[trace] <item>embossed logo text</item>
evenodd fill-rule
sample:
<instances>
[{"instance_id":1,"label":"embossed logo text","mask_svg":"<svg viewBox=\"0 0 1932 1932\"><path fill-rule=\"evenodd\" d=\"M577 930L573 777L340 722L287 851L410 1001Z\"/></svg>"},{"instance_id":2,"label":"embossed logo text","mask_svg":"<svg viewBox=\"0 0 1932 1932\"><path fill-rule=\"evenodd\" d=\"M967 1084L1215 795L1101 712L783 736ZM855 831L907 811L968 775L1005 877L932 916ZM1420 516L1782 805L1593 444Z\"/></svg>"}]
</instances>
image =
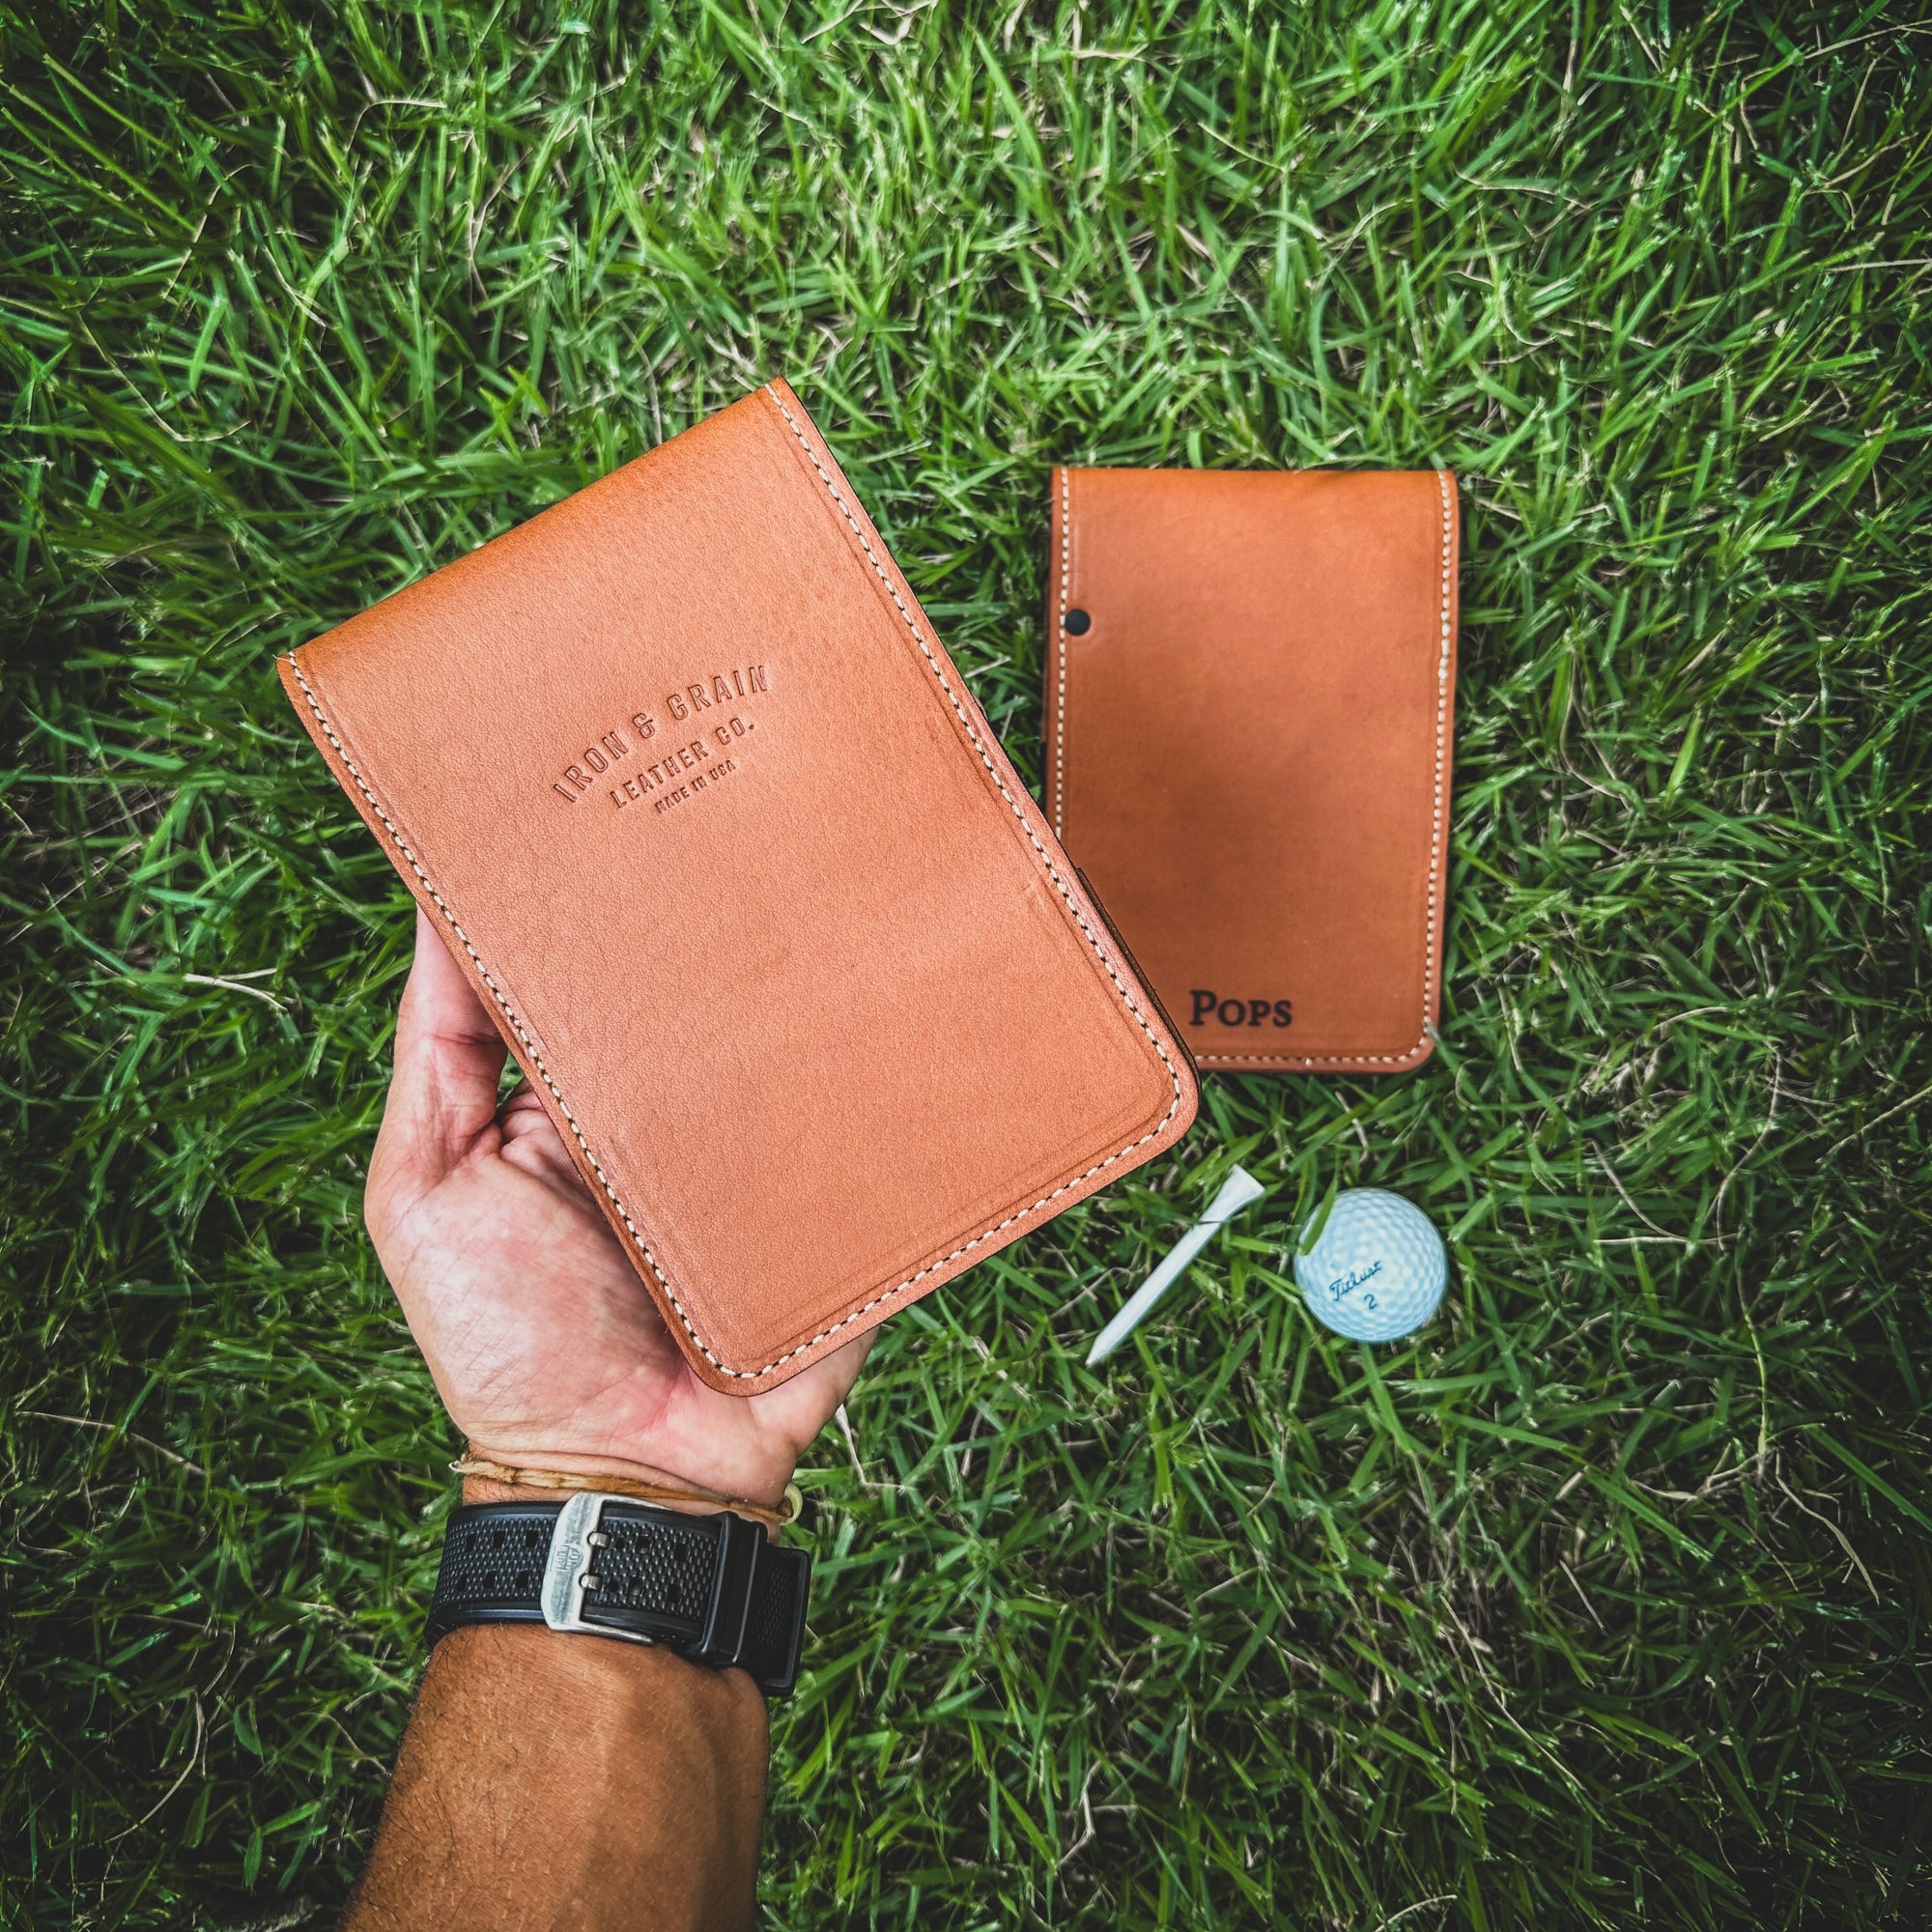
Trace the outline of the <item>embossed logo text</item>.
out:
<instances>
[{"instance_id":1,"label":"embossed logo text","mask_svg":"<svg viewBox=\"0 0 1932 1932\"><path fill-rule=\"evenodd\" d=\"M737 756L755 728L756 700L770 691L770 667L759 663L712 672L664 696L661 713L640 709L598 735L552 782L553 793L572 806L603 800L619 810L646 801L660 814L738 771ZM680 727L678 741L666 747L659 737L667 722Z\"/></svg>"}]
</instances>

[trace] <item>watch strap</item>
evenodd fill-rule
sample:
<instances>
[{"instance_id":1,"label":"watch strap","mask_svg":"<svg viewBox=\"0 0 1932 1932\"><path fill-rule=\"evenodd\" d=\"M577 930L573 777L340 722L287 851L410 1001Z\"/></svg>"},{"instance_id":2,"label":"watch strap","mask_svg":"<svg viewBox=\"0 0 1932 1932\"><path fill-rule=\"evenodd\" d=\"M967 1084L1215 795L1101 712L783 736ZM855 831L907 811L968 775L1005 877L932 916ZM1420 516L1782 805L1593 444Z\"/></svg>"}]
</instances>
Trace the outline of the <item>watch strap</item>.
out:
<instances>
[{"instance_id":1,"label":"watch strap","mask_svg":"<svg viewBox=\"0 0 1932 1932\"><path fill-rule=\"evenodd\" d=\"M709 1668L744 1667L768 1694L785 1694L795 1683L802 1647L810 1566L808 1552L770 1543L760 1524L730 1512L693 1516L598 1492L578 1492L563 1502L503 1502L459 1506L449 1519L428 1626L430 1643L468 1623L538 1622L565 1631L655 1644Z\"/></svg>"}]
</instances>

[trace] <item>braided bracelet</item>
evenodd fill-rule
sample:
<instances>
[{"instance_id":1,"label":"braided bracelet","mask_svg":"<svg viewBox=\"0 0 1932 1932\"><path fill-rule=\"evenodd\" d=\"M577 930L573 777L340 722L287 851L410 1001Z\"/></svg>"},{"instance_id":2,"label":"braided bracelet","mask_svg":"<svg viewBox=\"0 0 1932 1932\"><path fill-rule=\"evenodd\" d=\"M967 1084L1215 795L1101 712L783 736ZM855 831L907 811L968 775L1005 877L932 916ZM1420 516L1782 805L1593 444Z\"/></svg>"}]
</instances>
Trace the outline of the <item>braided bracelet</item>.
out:
<instances>
[{"instance_id":1,"label":"braided bracelet","mask_svg":"<svg viewBox=\"0 0 1932 1932\"><path fill-rule=\"evenodd\" d=\"M448 1465L458 1476L473 1476L520 1488L604 1492L662 1504L689 1503L710 1510L727 1510L754 1519L776 1533L797 1518L802 1508L802 1494L795 1483L787 1483L780 1505L775 1509L737 1498L642 1482L631 1478L502 1465L466 1453Z\"/></svg>"}]
</instances>

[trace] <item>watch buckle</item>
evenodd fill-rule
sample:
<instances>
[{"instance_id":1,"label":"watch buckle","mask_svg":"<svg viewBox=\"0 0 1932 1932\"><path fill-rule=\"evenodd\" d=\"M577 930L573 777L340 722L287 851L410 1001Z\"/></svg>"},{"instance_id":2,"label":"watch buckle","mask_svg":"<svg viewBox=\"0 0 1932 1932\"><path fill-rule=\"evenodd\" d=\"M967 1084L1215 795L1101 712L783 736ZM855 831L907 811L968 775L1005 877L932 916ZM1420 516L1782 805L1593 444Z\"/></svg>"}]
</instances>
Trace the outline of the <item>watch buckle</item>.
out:
<instances>
[{"instance_id":1,"label":"watch buckle","mask_svg":"<svg viewBox=\"0 0 1932 1932\"><path fill-rule=\"evenodd\" d=\"M543 1620L551 1630L596 1634L643 1644L655 1643L653 1636L605 1624L587 1622L582 1614L586 1592L595 1580L592 1570L594 1551L604 1541L599 1528L606 1504L623 1500L611 1492L575 1492L563 1505L554 1525L539 1595Z\"/></svg>"}]
</instances>

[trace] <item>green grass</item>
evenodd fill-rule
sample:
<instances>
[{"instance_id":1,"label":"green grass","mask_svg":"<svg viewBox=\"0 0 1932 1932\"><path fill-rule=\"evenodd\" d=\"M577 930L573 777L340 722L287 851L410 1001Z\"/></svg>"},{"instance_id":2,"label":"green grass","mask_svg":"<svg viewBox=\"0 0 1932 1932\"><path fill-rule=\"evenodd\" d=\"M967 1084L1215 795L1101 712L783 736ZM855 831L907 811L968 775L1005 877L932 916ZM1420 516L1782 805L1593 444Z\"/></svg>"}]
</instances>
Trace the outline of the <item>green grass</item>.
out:
<instances>
[{"instance_id":1,"label":"green grass","mask_svg":"<svg viewBox=\"0 0 1932 1932\"><path fill-rule=\"evenodd\" d=\"M1422 1073L1381 1082L1216 1079L1182 1148L890 1323L849 1412L808 1460L818 1569L809 1679L780 1716L764 1895L784 1926L1889 1927L1932 1921L1929 959L1932 653L1932 32L1914 10L1411 0L1292 7L711 1L704 6L28 5L0 4L0 357L5 393L0 1412L0 1915L15 1926L321 1927L367 1846L415 1674L452 1442L359 1229L358 1199L411 928L403 893L286 711L271 657L782 371L797 384L1017 758L1036 774L1045 482L1050 464L1451 465L1464 476L1463 650L1443 1050ZM1416 1346L1369 1353L1315 1330L1284 1275L1295 1216L1331 1187L1367 1179L1413 1194L1449 1235L1452 1300ZM1079 1366L1093 1328L1236 1158L1277 1189L1103 1377Z\"/></svg>"}]
</instances>

